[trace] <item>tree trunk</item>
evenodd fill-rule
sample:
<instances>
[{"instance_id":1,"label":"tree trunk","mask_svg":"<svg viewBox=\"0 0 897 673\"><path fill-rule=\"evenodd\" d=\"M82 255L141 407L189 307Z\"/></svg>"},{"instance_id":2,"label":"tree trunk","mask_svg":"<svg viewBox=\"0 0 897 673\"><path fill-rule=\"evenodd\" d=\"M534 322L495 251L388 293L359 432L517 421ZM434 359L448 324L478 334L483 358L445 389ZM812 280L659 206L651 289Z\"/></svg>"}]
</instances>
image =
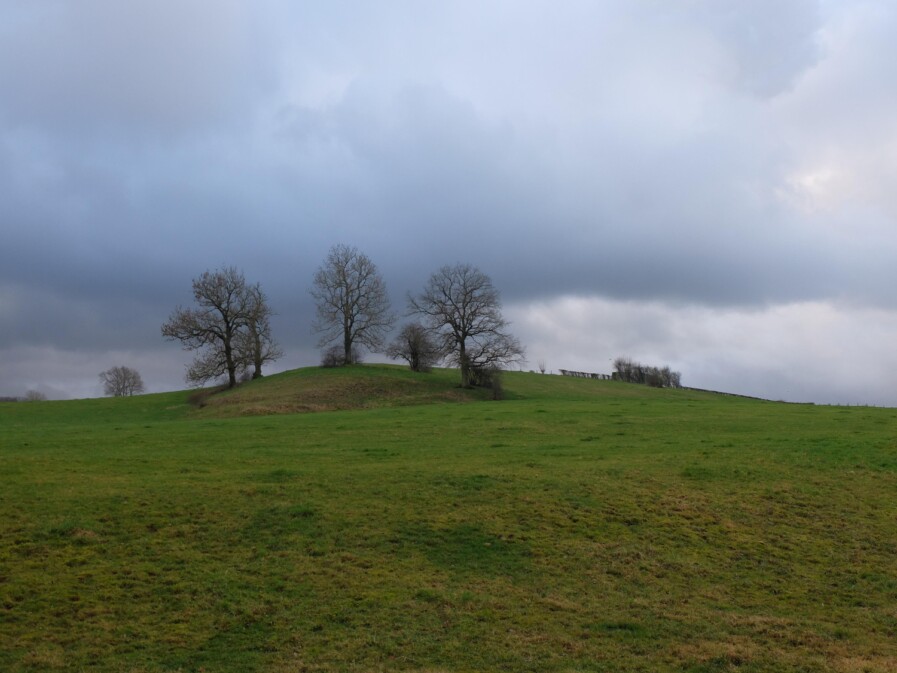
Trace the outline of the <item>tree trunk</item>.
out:
<instances>
[{"instance_id":1,"label":"tree trunk","mask_svg":"<svg viewBox=\"0 0 897 673\"><path fill-rule=\"evenodd\" d=\"M254 380L262 377L262 346L260 338L257 331L255 331L254 338L254 370L252 378Z\"/></svg>"},{"instance_id":2,"label":"tree trunk","mask_svg":"<svg viewBox=\"0 0 897 673\"><path fill-rule=\"evenodd\" d=\"M234 362L231 343L229 338L224 342L225 360L228 376L228 388L234 388L237 382L236 377L236 366Z\"/></svg>"},{"instance_id":3,"label":"tree trunk","mask_svg":"<svg viewBox=\"0 0 897 673\"><path fill-rule=\"evenodd\" d=\"M470 376L470 365L463 342L462 342L459 349L459 361L461 373L461 386L465 388L471 387Z\"/></svg>"}]
</instances>

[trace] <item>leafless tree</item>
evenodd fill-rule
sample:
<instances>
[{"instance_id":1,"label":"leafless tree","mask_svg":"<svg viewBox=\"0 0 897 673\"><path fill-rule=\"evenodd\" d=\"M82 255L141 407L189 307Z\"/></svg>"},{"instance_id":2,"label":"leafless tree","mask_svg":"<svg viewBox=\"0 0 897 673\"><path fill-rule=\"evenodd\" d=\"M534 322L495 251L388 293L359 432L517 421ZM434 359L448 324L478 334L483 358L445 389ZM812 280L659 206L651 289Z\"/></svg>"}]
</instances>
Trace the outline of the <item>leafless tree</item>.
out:
<instances>
[{"instance_id":1,"label":"leafless tree","mask_svg":"<svg viewBox=\"0 0 897 673\"><path fill-rule=\"evenodd\" d=\"M28 390L23 399L25 401L46 401L47 397L44 393L34 390Z\"/></svg>"},{"instance_id":2,"label":"leafless tree","mask_svg":"<svg viewBox=\"0 0 897 673\"><path fill-rule=\"evenodd\" d=\"M136 370L125 366L115 366L99 374L99 377L104 386L104 394L108 396L120 397L133 395L143 393L145 389L144 384L140 375Z\"/></svg>"},{"instance_id":3,"label":"leafless tree","mask_svg":"<svg viewBox=\"0 0 897 673\"><path fill-rule=\"evenodd\" d=\"M262 367L265 363L275 361L283 356L283 352L271 335L270 317L274 314L267 301L267 297L259 284L247 287L246 292L248 298L246 328L238 333L238 349L244 360L243 364L247 372L251 368L251 378L256 379L262 377Z\"/></svg>"},{"instance_id":4,"label":"leafless tree","mask_svg":"<svg viewBox=\"0 0 897 673\"><path fill-rule=\"evenodd\" d=\"M460 366L461 386L468 387L475 383L475 372L499 368L524 359L524 350L518 340L506 331L508 324L501 315L500 297L489 277L470 264L457 264L453 266L444 266L431 276L423 292L416 297L409 295L408 302L410 310L425 316L430 328L441 340L441 348Z\"/></svg>"},{"instance_id":5,"label":"leafless tree","mask_svg":"<svg viewBox=\"0 0 897 673\"><path fill-rule=\"evenodd\" d=\"M253 365L260 376L262 363L280 357L280 351L270 337L268 318L272 313L259 286L248 287L242 273L232 266L212 272L207 271L193 281L193 292L197 308L177 308L162 327L162 335L169 339L181 341L185 350L199 351L187 372L187 382L199 385L226 375L228 388L236 385L238 372Z\"/></svg>"},{"instance_id":6,"label":"leafless tree","mask_svg":"<svg viewBox=\"0 0 897 673\"><path fill-rule=\"evenodd\" d=\"M341 345L335 344L325 348L321 355L321 367L328 368L334 368L343 366L346 364L360 364L363 360L361 354L354 347L350 355L350 362L346 363L344 351Z\"/></svg>"},{"instance_id":7,"label":"leafless tree","mask_svg":"<svg viewBox=\"0 0 897 673\"><path fill-rule=\"evenodd\" d=\"M389 345L386 350L386 355L393 359L403 359L407 361L412 371L419 372L427 372L442 359L443 355L441 348L430 332L422 325L418 323L408 323L402 327L398 335Z\"/></svg>"},{"instance_id":8,"label":"leafless tree","mask_svg":"<svg viewBox=\"0 0 897 673\"><path fill-rule=\"evenodd\" d=\"M318 345L324 347L335 342L343 348L343 364L349 364L354 361L353 350L363 346L372 351L377 351L382 347L384 338L395 321L395 316L391 311L385 284L374 263L365 255L353 247L340 244L332 247L325 261L315 274L310 292L317 303L317 317L313 328L321 335Z\"/></svg>"},{"instance_id":9,"label":"leafless tree","mask_svg":"<svg viewBox=\"0 0 897 673\"><path fill-rule=\"evenodd\" d=\"M538 366L540 373L544 375L546 371L546 365L545 360L540 359L538 362Z\"/></svg>"}]
</instances>

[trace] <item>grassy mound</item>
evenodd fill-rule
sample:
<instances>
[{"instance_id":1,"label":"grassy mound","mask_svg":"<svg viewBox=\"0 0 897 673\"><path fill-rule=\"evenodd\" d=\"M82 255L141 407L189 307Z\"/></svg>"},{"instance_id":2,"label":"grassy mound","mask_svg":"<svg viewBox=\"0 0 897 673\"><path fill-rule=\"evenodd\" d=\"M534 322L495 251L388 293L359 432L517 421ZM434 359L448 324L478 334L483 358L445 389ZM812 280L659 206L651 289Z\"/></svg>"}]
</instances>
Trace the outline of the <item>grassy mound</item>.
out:
<instances>
[{"instance_id":1,"label":"grassy mound","mask_svg":"<svg viewBox=\"0 0 897 673\"><path fill-rule=\"evenodd\" d=\"M205 417L226 417L376 408L450 402L461 402L486 398L486 392L458 388L458 372L447 370L437 370L428 374L415 373L406 368L392 365L358 365L333 369L309 368L289 371L246 383L232 390L210 395L199 393L201 412L197 415Z\"/></svg>"},{"instance_id":2,"label":"grassy mound","mask_svg":"<svg viewBox=\"0 0 897 673\"><path fill-rule=\"evenodd\" d=\"M397 368L366 366L353 370L302 370L257 382L230 394L243 400L194 410L186 392L127 399L0 405L0 671L86 671L149 673L196 671L478 671L482 670L710 672L721 671L885 672L897 669L897 410L778 404L685 391L517 373L506 376L507 402L432 403L457 390L452 371L418 379ZM309 390L331 390L325 409L366 385L389 389L384 401L372 402L370 388L352 394L348 411L254 416L252 408L298 392L314 376L322 377Z\"/></svg>"}]
</instances>

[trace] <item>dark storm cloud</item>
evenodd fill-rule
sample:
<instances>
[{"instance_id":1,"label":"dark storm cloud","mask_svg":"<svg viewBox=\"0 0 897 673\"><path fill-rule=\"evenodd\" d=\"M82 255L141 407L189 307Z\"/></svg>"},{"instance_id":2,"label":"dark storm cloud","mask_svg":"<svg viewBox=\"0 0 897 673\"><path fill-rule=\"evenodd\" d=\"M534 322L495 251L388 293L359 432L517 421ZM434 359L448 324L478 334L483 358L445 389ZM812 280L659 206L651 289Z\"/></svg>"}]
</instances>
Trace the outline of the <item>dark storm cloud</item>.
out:
<instances>
[{"instance_id":1,"label":"dark storm cloud","mask_svg":"<svg viewBox=\"0 0 897 673\"><path fill-rule=\"evenodd\" d=\"M331 195L316 195L340 224L339 235L348 236L388 258L402 259L403 276L411 282L436 264L466 259L491 268L504 282L509 297L598 292L626 298L666 297L720 304L802 300L827 296L850 285L836 250L810 230L802 229L793 216L754 194L771 190L780 167L766 156L750 156L756 140L700 133L660 152L637 137L602 139L568 166L557 155L569 150L558 145L536 146L511 124L486 120L469 105L439 88L407 87L386 98L379 87L355 85L336 106L317 112L296 110L286 132L298 158L315 152L311 147L323 145L343 157L347 167ZM885 258L884 251L869 250L866 259Z\"/></svg>"}]
</instances>

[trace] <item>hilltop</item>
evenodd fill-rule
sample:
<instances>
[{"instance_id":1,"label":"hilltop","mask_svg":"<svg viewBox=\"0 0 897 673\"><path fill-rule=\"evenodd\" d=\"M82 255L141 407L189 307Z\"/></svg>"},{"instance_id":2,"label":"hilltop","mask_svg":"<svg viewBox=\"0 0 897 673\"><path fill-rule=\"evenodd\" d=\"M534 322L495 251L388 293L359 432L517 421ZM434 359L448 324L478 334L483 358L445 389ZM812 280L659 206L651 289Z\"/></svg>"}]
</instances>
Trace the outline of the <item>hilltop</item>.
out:
<instances>
[{"instance_id":1,"label":"hilltop","mask_svg":"<svg viewBox=\"0 0 897 673\"><path fill-rule=\"evenodd\" d=\"M259 415L377 408L425 404L464 402L487 398L486 391L461 389L457 385L457 372L450 370L436 370L430 373L417 373L396 365L355 365L337 368L306 368L289 371L244 383L233 389L206 395L200 393L193 396L201 407L201 417Z\"/></svg>"}]
</instances>

